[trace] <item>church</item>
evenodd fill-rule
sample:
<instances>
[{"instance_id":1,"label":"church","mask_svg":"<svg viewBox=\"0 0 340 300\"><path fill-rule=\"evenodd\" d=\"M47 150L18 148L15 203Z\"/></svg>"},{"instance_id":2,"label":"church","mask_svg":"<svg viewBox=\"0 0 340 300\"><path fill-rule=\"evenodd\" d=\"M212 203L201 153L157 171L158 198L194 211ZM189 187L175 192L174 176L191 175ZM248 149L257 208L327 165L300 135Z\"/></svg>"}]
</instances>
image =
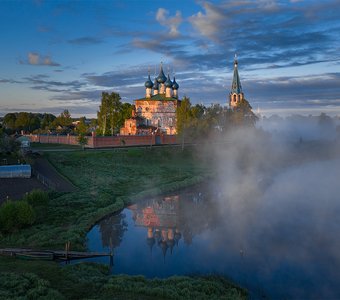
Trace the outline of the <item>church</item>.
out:
<instances>
[{"instance_id":1,"label":"church","mask_svg":"<svg viewBox=\"0 0 340 300\"><path fill-rule=\"evenodd\" d=\"M142 98L134 100L135 110L134 110L130 119L125 120L124 126L120 130L120 135L139 135L162 134L174 135L177 134L176 119L176 110L181 104L178 94L179 86L174 76L172 81L169 75L165 76L162 63L161 62L159 75L152 81L149 74L144 86L145 86L145 96ZM238 62L235 54L234 63L234 69L232 83L228 101L230 109L234 109L244 100L245 100L238 71Z\"/></svg>"},{"instance_id":2,"label":"church","mask_svg":"<svg viewBox=\"0 0 340 300\"><path fill-rule=\"evenodd\" d=\"M145 87L145 97L135 100L134 99L135 110L133 113L132 118L125 120L124 127L120 129L120 135L146 135L155 133L172 135L177 133L176 126L176 110L182 101L178 99L178 92L179 86L174 76L172 81L168 73L167 77L166 77L163 70L163 66L161 63L159 75L152 81L149 73L147 80L144 85Z\"/></svg>"}]
</instances>

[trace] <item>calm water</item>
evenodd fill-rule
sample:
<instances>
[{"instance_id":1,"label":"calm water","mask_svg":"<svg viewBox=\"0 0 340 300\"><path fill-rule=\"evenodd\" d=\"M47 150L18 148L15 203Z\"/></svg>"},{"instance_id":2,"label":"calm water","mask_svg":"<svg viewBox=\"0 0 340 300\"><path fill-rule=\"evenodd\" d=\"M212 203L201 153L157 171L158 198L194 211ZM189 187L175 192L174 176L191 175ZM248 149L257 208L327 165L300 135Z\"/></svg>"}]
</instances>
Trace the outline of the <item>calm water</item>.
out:
<instances>
[{"instance_id":1,"label":"calm water","mask_svg":"<svg viewBox=\"0 0 340 300\"><path fill-rule=\"evenodd\" d=\"M109 251L111 244L114 249L114 260L111 273L142 274L148 277L164 277L183 274L200 274L217 273L225 275L235 282L249 289L254 298L297 299L340 299L340 216L339 160L324 163L311 163L298 168L287 170L273 178L261 191L246 199L231 199L229 194L215 183L190 189L160 197L150 198L128 207L118 214L108 217L92 228L88 235L88 249L92 251ZM101 258L94 261L109 264L109 258Z\"/></svg>"}]
</instances>

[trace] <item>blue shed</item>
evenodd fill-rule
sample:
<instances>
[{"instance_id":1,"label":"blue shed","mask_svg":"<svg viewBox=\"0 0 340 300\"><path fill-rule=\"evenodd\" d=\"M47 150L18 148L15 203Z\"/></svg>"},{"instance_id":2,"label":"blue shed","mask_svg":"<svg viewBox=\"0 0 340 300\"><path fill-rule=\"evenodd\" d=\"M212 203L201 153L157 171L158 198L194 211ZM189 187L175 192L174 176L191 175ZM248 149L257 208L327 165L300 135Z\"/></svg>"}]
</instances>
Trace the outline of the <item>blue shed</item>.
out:
<instances>
[{"instance_id":1,"label":"blue shed","mask_svg":"<svg viewBox=\"0 0 340 300\"><path fill-rule=\"evenodd\" d=\"M31 176L31 166L27 164L25 165L10 165L0 166L0 178L30 178Z\"/></svg>"}]
</instances>

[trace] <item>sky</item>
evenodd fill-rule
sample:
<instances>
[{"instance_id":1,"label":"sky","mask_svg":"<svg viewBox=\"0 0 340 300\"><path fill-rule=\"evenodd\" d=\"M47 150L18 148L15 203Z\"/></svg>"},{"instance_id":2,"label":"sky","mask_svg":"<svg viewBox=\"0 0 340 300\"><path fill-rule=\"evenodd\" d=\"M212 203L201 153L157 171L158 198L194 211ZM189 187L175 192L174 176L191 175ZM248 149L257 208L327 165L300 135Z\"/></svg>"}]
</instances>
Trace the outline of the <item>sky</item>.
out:
<instances>
[{"instance_id":1,"label":"sky","mask_svg":"<svg viewBox=\"0 0 340 300\"><path fill-rule=\"evenodd\" d=\"M318 115L322 112L332 115L340 115L340 0L314 0L202 1L196 0L146 1L138 0L58 1L38 0L14 1L0 0L0 117L9 112L26 111L59 114L67 108L75 118L80 116L95 117L98 109L103 91L119 93L123 101L133 103L134 99L145 97L144 83L149 73L153 77L158 75L161 61L166 72L175 77L179 87L179 97L188 96L193 104L205 104L218 103L225 106L231 89L234 55L237 54L240 79L245 97L255 110L267 115L304 114Z\"/></svg>"}]
</instances>

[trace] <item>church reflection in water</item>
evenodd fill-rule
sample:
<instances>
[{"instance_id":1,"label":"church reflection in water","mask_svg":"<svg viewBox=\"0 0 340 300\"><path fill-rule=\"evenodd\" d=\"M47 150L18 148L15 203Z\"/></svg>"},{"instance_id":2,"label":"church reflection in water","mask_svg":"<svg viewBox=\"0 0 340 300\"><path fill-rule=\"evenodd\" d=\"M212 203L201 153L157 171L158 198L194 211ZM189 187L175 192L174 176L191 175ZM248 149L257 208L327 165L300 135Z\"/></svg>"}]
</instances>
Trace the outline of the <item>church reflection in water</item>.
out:
<instances>
[{"instance_id":1,"label":"church reflection in water","mask_svg":"<svg viewBox=\"0 0 340 300\"><path fill-rule=\"evenodd\" d=\"M135 222L136 226L142 226L147 228L147 236L146 241L151 251L156 243L161 248L164 256L165 256L168 250L172 253L175 245L177 245L182 236L180 231L179 200L179 195L169 196L162 199L155 199L147 200L137 204L128 207L133 213L133 219Z\"/></svg>"},{"instance_id":2,"label":"church reflection in water","mask_svg":"<svg viewBox=\"0 0 340 300\"><path fill-rule=\"evenodd\" d=\"M172 254L176 247L183 242L187 245L191 245L193 237L204 230L216 227L216 219L217 210L213 204L209 201L210 197L203 196L200 192L183 192L179 195L171 195L163 197L159 197L143 200L126 208L132 212L132 216L135 226L145 228L146 243L151 252L157 247L163 252L164 258L168 253ZM127 228L123 218L117 216L113 216L115 229L110 233L114 235L114 242L113 247L119 246L122 237ZM101 229L103 238L104 230Z\"/></svg>"}]
</instances>

